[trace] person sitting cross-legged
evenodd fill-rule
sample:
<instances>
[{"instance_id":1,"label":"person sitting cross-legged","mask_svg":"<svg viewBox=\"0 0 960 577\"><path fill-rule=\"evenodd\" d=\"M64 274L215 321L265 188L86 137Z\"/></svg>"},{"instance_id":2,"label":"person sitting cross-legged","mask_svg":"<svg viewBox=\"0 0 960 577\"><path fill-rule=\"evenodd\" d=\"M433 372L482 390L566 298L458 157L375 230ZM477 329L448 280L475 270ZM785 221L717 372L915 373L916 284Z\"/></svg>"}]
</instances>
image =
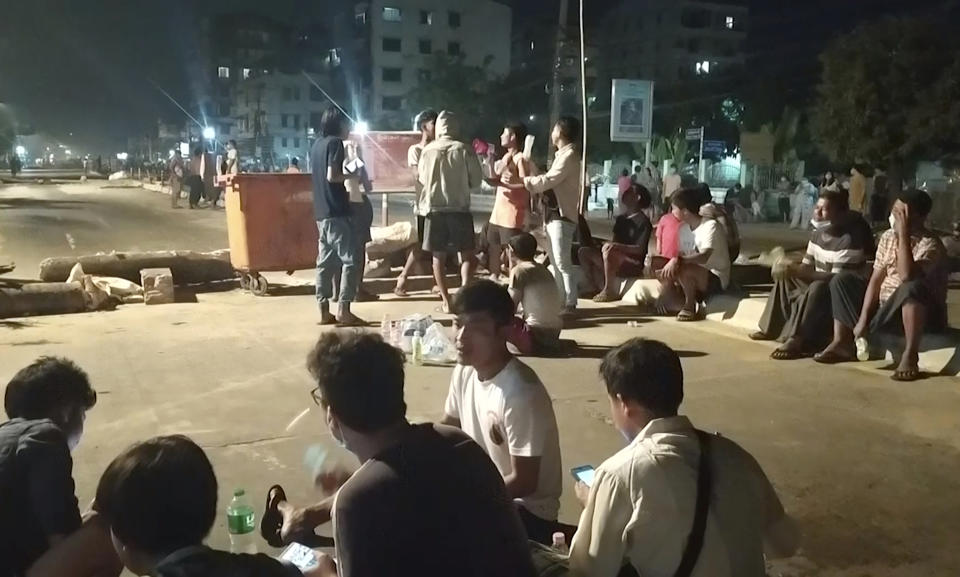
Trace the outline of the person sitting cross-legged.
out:
<instances>
[{"instance_id":1,"label":"person sitting cross-legged","mask_svg":"<svg viewBox=\"0 0 960 577\"><path fill-rule=\"evenodd\" d=\"M530 233L522 233L511 238L508 244L508 250L511 266L508 290L520 316L514 317L512 330L507 340L516 347L521 354L543 354L555 351L559 344L559 336L563 326L563 320L561 316L563 304L554 277L545 266L534 260L538 245L536 239Z\"/></svg>"},{"instance_id":2,"label":"person sitting cross-legged","mask_svg":"<svg viewBox=\"0 0 960 577\"><path fill-rule=\"evenodd\" d=\"M925 221L932 208L932 199L925 191L910 189L900 193L891 210L890 219L892 228L883 233L879 241L873 271L865 292L851 289L839 284L831 287L834 306L834 337L830 345L814 357L816 361L827 364L856 360L855 339L887 328L904 334L905 345L897 367L892 377L896 381L913 381L919 378L919 346L924 330L941 331L947 327L946 303L948 270L945 247L939 237L926 228Z\"/></svg>"},{"instance_id":3,"label":"person sitting cross-legged","mask_svg":"<svg viewBox=\"0 0 960 577\"><path fill-rule=\"evenodd\" d=\"M683 370L677 353L661 342L635 338L608 352L600 365L600 374L606 386L613 425L628 441L628 445L597 467L590 487L579 481L574 488L583 509L568 557L571 576L610 577L627 574L631 568L640 576L667 576L683 574L695 577L765 577L765 557L787 557L796 551L799 539L796 525L786 513L773 487L755 458L732 440L698 431L687 417L677 414L683 398ZM679 570L685 558L686 574Z\"/></svg>"},{"instance_id":4,"label":"person sitting cross-legged","mask_svg":"<svg viewBox=\"0 0 960 577\"><path fill-rule=\"evenodd\" d=\"M753 340L774 340L784 343L772 353L771 358L779 360L789 360L811 355L826 346L830 340L832 327L831 282L840 274L838 281L864 289L868 272L866 258L872 250L873 240L870 228L860 215L849 210L846 195L837 191L823 190L814 210L813 228L805 256L800 264L791 264L776 278L759 324L760 330L750 335Z\"/></svg>"},{"instance_id":5,"label":"person sitting cross-legged","mask_svg":"<svg viewBox=\"0 0 960 577\"><path fill-rule=\"evenodd\" d=\"M550 545L553 532L564 530L557 521L562 484L562 476L558 428L550 396L534 370L511 355L507 347L507 339L514 316L514 305L506 289L489 280L481 280L458 291L454 304L458 329L456 340L459 359L452 375L442 423L459 427L485 449L503 477L509 497L513 498L531 540Z\"/></svg>"},{"instance_id":6,"label":"person sitting cross-legged","mask_svg":"<svg viewBox=\"0 0 960 577\"><path fill-rule=\"evenodd\" d=\"M642 185L632 184L621 196L621 202L624 208L623 214L617 217L613 229L613 240L603 244L602 250L592 247L584 247L579 250L579 260L587 281L594 287L599 288L599 292L594 298L594 302L609 302L619 299L618 278L631 277L642 277L646 258L653 229L650 219L643 211L650 207L651 201L650 194Z\"/></svg>"},{"instance_id":7,"label":"person sitting cross-legged","mask_svg":"<svg viewBox=\"0 0 960 577\"><path fill-rule=\"evenodd\" d=\"M672 213L677 219L686 224L693 230L695 250L692 254L681 254L669 260L656 274L661 283L661 302L671 302L673 294L679 289L682 294L683 303L676 318L681 322L699 320L698 305L707 298L726 289L730 279L731 263L725 230L717 220L706 218L700 215L701 195L698 190L688 188L675 192L672 201Z\"/></svg>"}]
</instances>

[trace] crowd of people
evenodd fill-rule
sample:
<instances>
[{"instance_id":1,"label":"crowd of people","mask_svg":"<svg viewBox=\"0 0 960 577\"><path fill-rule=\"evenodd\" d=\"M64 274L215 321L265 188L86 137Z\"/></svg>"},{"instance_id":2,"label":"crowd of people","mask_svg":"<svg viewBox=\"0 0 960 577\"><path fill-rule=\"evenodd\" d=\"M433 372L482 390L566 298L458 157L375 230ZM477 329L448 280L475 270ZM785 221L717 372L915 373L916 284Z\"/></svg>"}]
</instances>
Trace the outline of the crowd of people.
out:
<instances>
[{"instance_id":1,"label":"crowd of people","mask_svg":"<svg viewBox=\"0 0 960 577\"><path fill-rule=\"evenodd\" d=\"M179 149L174 149L168 163L168 181L171 191L171 208L176 209L180 208L179 201L186 188L189 209L223 207L223 199L224 187L216 177L239 174L240 162L236 141L231 139L225 144L226 154L219 158L221 166L217 166L217 160L202 142L194 148L189 159L185 159Z\"/></svg>"}]
</instances>

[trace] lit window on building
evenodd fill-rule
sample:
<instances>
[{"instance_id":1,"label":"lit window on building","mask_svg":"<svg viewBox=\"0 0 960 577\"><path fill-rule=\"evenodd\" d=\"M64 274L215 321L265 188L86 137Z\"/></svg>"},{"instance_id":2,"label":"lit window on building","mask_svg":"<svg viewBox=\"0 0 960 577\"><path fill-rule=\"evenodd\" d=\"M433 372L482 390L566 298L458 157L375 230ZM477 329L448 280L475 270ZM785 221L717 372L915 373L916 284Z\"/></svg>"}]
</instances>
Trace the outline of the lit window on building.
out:
<instances>
[{"instance_id":1,"label":"lit window on building","mask_svg":"<svg viewBox=\"0 0 960 577\"><path fill-rule=\"evenodd\" d=\"M735 27L735 18L732 16L727 16L725 19L725 28L728 29L733 30Z\"/></svg>"},{"instance_id":2,"label":"lit window on building","mask_svg":"<svg viewBox=\"0 0 960 577\"><path fill-rule=\"evenodd\" d=\"M366 25L367 21L367 10L365 6L357 6L355 10L355 23L358 25Z\"/></svg>"},{"instance_id":3,"label":"lit window on building","mask_svg":"<svg viewBox=\"0 0 960 577\"><path fill-rule=\"evenodd\" d=\"M248 68L243 68L242 71L242 78L245 79L251 78L250 77L252 70Z\"/></svg>"},{"instance_id":4,"label":"lit window on building","mask_svg":"<svg viewBox=\"0 0 960 577\"><path fill-rule=\"evenodd\" d=\"M387 22L401 22L402 20L401 8L385 6L382 11L383 20Z\"/></svg>"},{"instance_id":5,"label":"lit window on building","mask_svg":"<svg viewBox=\"0 0 960 577\"><path fill-rule=\"evenodd\" d=\"M704 61L695 63L695 71L697 75L703 75L711 73L711 69L715 69L715 63L711 63L710 61Z\"/></svg>"},{"instance_id":6,"label":"lit window on building","mask_svg":"<svg viewBox=\"0 0 960 577\"><path fill-rule=\"evenodd\" d=\"M230 79L230 71L229 67L224 66L220 66L218 69L218 77L222 79Z\"/></svg>"},{"instance_id":7,"label":"lit window on building","mask_svg":"<svg viewBox=\"0 0 960 577\"><path fill-rule=\"evenodd\" d=\"M426 10L420 10L420 25L433 25L433 12Z\"/></svg>"}]
</instances>

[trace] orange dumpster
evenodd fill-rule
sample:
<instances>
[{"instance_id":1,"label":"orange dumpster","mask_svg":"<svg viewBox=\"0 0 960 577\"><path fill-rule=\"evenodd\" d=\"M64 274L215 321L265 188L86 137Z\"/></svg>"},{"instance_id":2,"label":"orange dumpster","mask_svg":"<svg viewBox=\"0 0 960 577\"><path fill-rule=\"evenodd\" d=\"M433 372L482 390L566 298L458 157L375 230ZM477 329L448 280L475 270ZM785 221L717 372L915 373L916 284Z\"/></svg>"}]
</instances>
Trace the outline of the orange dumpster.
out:
<instances>
[{"instance_id":1,"label":"orange dumpster","mask_svg":"<svg viewBox=\"0 0 960 577\"><path fill-rule=\"evenodd\" d=\"M260 297L268 292L268 282L259 273L271 271L291 272L315 267L318 253L318 232L313 212L311 174L268 173L264 174L237 174L228 180L225 203L231 263L234 269L240 272L241 287Z\"/></svg>"}]
</instances>

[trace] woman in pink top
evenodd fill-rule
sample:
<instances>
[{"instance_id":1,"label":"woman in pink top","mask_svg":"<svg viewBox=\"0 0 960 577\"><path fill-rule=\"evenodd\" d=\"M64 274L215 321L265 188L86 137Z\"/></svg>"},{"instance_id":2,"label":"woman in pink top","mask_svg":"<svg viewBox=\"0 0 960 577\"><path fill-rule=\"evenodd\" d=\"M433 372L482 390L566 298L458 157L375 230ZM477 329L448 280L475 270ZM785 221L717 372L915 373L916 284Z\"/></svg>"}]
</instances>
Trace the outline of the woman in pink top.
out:
<instances>
[{"instance_id":1,"label":"woman in pink top","mask_svg":"<svg viewBox=\"0 0 960 577\"><path fill-rule=\"evenodd\" d=\"M497 193L487 229L488 257L488 268L494 280L498 280L502 271L502 250L514 236L523 233L529 202L529 193L523 186L523 182L518 173L517 162L526 163L526 174L533 174L534 169L530 161L522 156L522 147L528 133L525 125L518 123L506 126L501 136L501 144L507 151L502 159L495 164L493 177L488 179L488 183L497 187Z\"/></svg>"}]
</instances>

